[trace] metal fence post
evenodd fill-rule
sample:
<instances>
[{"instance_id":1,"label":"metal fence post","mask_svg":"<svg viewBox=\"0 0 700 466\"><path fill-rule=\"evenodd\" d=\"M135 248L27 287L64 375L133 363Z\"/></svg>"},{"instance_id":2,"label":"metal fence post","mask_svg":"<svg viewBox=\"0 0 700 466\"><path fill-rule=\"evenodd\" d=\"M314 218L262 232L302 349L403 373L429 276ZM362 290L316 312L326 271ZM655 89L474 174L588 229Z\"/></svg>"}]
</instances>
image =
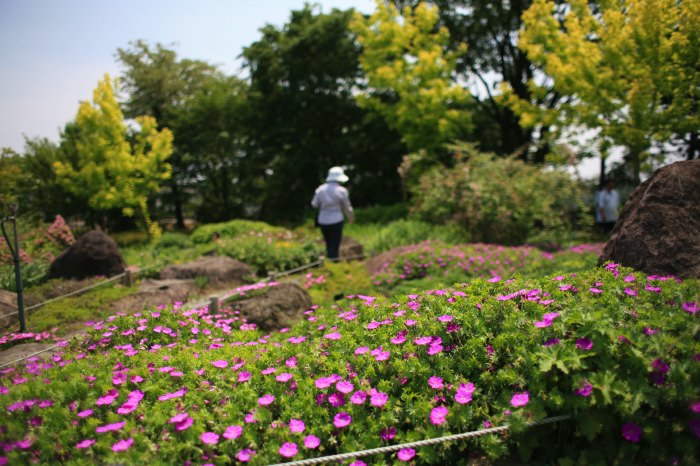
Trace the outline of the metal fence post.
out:
<instances>
[{"instance_id":1,"label":"metal fence post","mask_svg":"<svg viewBox=\"0 0 700 466\"><path fill-rule=\"evenodd\" d=\"M24 312L23 293L19 252L19 245L16 218L17 205L9 205L10 215L11 216L3 218L0 224L2 231L2 233L12 254L14 263L17 294L18 319L20 324L20 332L26 332L26 321ZM4 223L9 220L13 222L14 249L5 231Z\"/></svg>"}]
</instances>

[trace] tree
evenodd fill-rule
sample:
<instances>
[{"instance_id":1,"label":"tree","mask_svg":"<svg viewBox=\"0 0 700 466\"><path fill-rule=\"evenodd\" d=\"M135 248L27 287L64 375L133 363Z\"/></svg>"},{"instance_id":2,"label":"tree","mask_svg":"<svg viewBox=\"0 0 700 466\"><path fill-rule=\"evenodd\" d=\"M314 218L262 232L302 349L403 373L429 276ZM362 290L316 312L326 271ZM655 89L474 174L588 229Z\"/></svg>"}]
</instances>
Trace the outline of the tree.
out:
<instances>
[{"instance_id":1,"label":"tree","mask_svg":"<svg viewBox=\"0 0 700 466\"><path fill-rule=\"evenodd\" d=\"M334 10L329 14L318 13L307 5L304 9L292 12L289 22L280 28L268 25L261 29L262 37L244 49L243 58L250 77L249 107L253 110L246 120L249 138L245 144L247 157L246 170L260 194L260 211L250 213L269 220L296 220L311 212L309 204L314 188L326 177L328 167L345 164L351 177L350 185L353 202L357 205L394 202L400 199L400 181L396 172L403 148L396 133L381 120L359 107L353 96L358 90L362 77L358 61L359 49L348 27L353 12Z\"/></svg>"},{"instance_id":2,"label":"tree","mask_svg":"<svg viewBox=\"0 0 700 466\"><path fill-rule=\"evenodd\" d=\"M54 169L59 181L67 190L87 200L91 207L100 210L118 207L128 217L136 215L153 242L161 235L157 222L152 221L148 208L147 199L159 189L161 183L170 177L170 166L166 161L172 151L172 133L166 129L157 131L157 121L151 116L136 117L137 130L130 132L124 122L109 76L105 75L93 92L93 103L81 102L76 118L78 137L76 145L78 159L74 164L61 161L54 162Z\"/></svg>"},{"instance_id":3,"label":"tree","mask_svg":"<svg viewBox=\"0 0 700 466\"><path fill-rule=\"evenodd\" d=\"M437 28L438 9L421 2L415 8L405 7L401 12L391 3L378 0L375 12L367 18L356 12L352 26L362 47L360 61L372 93L358 95L359 102L364 106L380 113L391 127L399 132L409 151L426 151L429 158L442 151L445 144L463 133L469 126L470 116L465 107L469 100L469 94L463 87L452 81L457 56L466 50L466 43L455 52L445 50L450 36L446 28Z\"/></svg>"},{"instance_id":4,"label":"tree","mask_svg":"<svg viewBox=\"0 0 700 466\"><path fill-rule=\"evenodd\" d=\"M573 0L560 6L549 0L535 0L523 17L524 27L521 33L519 45L533 62L542 67L555 90L568 99L555 109L546 109L516 98L510 98L510 105L520 116L525 127L539 121L560 125L578 124L599 131L604 144L617 144L627 148L633 167L634 178L638 184L642 163L653 143L666 143L672 140L674 134L688 134L691 142L700 125L697 108L700 73L698 54L700 43L697 25L700 21L700 5L696 2L669 0L602 0L594 4L581 0ZM537 93L537 86L531 82L532 91Z\"/></svg>"},{"instance_id":5,"label":"tree","mask_svg":"<svg viewBox=\"0 0 700 466\"><path fill-rule=\"evenodd\" d=\"M179 144L178 148L184 159L188 161L188 171L198 175L197 192L198 201L197 218L209 222L221 221L236 217L244 217L246 206L255 204L258 200L255 180L263 174L250 169L249 157L246 148L248 136L244 125L248 106L246 83L237 78L222 77L210 82L199 91L195 98L189 100L173 123L173 128L178 136Z\"/></svg>"},{"instance_id":6,"label":"tree","mask_svg":"<svg viewBox=\"0 0 700 466\"><path fill-rule=\"evenodd\" d=\"M222 73L215 67L203 61L186 59L178 59L176 52L158 44L152 46L141 40L129 44L129 49L118 49L117 57L124 66L125 71L120 81L121 90L126 93L124 108L125 115L131 119L139 115L149 115L154 117L161 128L168 128L174 131L174 149L169 161L173 168L173 173L169 180L170 194L165 200L172 205L178 227L184 228L184 207L187 202L185 191L187 186L197 179L198 174L190 172L190 160L179 150L181 139L174 129L180 113L195 97L202 90L212 82L222 78Z\"/></svg>"}]
</instances>

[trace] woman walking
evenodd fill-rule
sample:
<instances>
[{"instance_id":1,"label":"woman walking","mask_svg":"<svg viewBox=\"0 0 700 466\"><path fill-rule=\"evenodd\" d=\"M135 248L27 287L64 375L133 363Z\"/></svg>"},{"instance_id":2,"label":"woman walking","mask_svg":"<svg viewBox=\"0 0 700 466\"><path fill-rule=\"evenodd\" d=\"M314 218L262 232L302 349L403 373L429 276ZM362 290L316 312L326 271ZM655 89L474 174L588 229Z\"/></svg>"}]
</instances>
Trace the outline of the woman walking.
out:
<instances>
[{"instance_id":1,"label":"woman walking","mask_svg":"<svg viewBox=\"0 0 700 466\"><path fill-rule=\"evenodd\" d=\"M321 230L326 243L327 255L328 259L337 259L339 255L339 250L342 237L343 223L345 216L350 224L354 222L354 214L347 189L341 185L350 179L345 175L343 168L337 166L329 169L326 182L317 188L311 202L312 207L319 209L317 223Z\"/></svg>"}]
</instances>

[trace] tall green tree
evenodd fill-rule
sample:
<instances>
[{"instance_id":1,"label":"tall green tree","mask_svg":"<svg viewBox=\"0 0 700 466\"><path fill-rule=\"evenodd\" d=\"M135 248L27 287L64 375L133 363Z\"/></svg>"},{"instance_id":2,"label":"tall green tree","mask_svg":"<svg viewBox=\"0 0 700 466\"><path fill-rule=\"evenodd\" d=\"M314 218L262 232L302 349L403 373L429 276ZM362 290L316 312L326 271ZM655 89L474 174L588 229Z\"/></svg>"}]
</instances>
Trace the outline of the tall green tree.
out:
<instances>
[{"instance_id":1,"label":"tall green tree","mask_svg":"<svg viewBox=\"0 0 700 466\"><path fill-rule=\"evenodd\" d=\"M289 22L280 28L269 25L261 29L262 37L244 49L243 58L250 77L249 105L252 110L247 121L249 139L246 144L246 151L251 161L248 167L258 177L264 176L264 187L258 216L272 220L295 220L312 210L308 205L314 189L324 178L332 165L344 165L349 169L351 196L356 205L400 200L400 180L396 171L404 150L397 135L384 122L359 107L353 95L360 90L363 77L358 63L359 49L348 27L353 12L334 10L324 15L307 5L304 9L292 12Z\"/></svg>"},{"instance_id":2,"label":"tall green tree","mask_svg":"<svg viewBox=\"0 0 700 466\"><path fill-rule=\"evenodd\" d=\"M437 28L438 10L421 1L415 8L406 7L401 11L391 3L377 0L375 12L369 18L357 13L352 24L352 28L362 46L361 64L372 92L358 95L358 99L361 104L381 114L390 126L398 131L407 147L411 152L426 151L430 156L443 150L446 143L463 134L470 124L470 115L464 107L469 100L469 92L452 80L458 55L466 50L466 43L455 53L446 50L450 35L445 27Z\"/></svg>"},{"instance_id":3,"label":"tall green tree","mask_svg":"<svg viewBox=\"0 0 700 466\"><path fill-rule=\"evenodd\" d=\"M700 37L697 26L700 22L700 5L696 2L669 0L601 0L593 4L583 0L572 0L561 6L550 0L535 0L523 16L524 27L521 32L519 45L533 62L542 67L556 91L569 99L555 109L544 108L511 96L510 103L525 126L544 121L561 126L576 124L599 130L601 138L607 143L627 147L635 179L638 184L643 162L653 144L669 142L676 134L688 134L689 140L696 139L700 121L698 114L698 90L700 86L700 71L699 62ZM538 86L531 81L532 92L537 92Z\"/></svg>"},{"instance_id":4,"label":"tall green tree","mask_svg":"<svg viewBox=\"0 0 700 466\"><path fill-rule=\"evenodd\" d=\"M180 59L175 51L167 48L161 44L152 45L140 40L130 43L130 47L117 49L117 58L125 68L119 82L121 91L125 92L124 111L126 117L131 118L141 115L149 115L155 118L160 128L174 129L180 113L195 97L201 91L212 82L222 78L221 72L214 66L200 60ZM192 166L187 155L179 149L181 142L176 130L174 134L174 144L173 153L169 160L173 168L173 172L168 182L170 193L162 199L171 206L178 226L184 228L184 210L190 196L185 193L199 174L191 172Z\"/></svg>"},{"instance_id":5,"label":"tall green tree","mask_svg":"<svg viewBox=\"0 0 700 466\"><path fill-rule=\"evenodd\" d=\"M93 102L81 102L75 121L79 133L76 145L77 163L54 162L53 167L60 183L72 193L87 200L91 207L99 210L103 209L120 208L125 216L136 215L153 242L161 235L158 223L152 220L148 207L148 197L158 191L160 184L170 177L170 166L166 161L172 151L172 133L166 129L158 131L155 119L149 116L136 117L137 130L130 132L124 122L124 117L117 102L110 77L106 75L93 92Z\"/></svg>"},{"instance_id":6,"label":"tall green tree","mask_svg":"<svg viewBox=\"0 0 700 466\"><path fill-rule=\"evenodd\" d=\"M198 200L195 214L199 220L208 222L221 221L246 215L246 206L259 204L260 186L265 172L255 169L255 164L251 162L247 150L248 136L245 124L248 108L247 84L237 78L224 76L208 83L185 105L174 122L173 128L178 136L179 145L178 149L189 162L187 171L197 174L198 178L196 192Z\"/></svg>"}]
</instances>

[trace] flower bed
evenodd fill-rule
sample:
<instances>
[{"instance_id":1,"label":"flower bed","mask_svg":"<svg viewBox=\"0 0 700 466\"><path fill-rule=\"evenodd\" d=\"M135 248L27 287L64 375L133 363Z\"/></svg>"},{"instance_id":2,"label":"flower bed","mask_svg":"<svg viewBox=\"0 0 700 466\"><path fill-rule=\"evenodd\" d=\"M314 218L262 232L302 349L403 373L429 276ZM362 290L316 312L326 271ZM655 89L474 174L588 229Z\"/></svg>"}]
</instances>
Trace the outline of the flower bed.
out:
<instances>
[{"instance_id":1,"label":"flower bed","mask_svg":"<svg viewBox=\"0 0 700 466\"><path fill-rule=\"evenodd\" d=\"M518 453L525 459L568 464L698 464L697 446L700 435L700 342L696 339L699 284L662 277L649 277L612 265L578 274L554 275L534 280L478 279L456 287L411 294L393 303L360 294L328 309L313 307L296 327L265 336L244 323L234 310L212 315L206 310L163 309L134 316L115 316L93 325L88 341L45 364L34 359L22 369L3 369L0 383L1 433L4 463L133 464L227 464L241 462L265 464L365 449L509 424L512 433L364 458L366 463L458 464L471 454L486 454L493 458ZM571 414L574 419L555 425L523 429L526 422L562 414Z\"/></svg>"}]
</instances>

